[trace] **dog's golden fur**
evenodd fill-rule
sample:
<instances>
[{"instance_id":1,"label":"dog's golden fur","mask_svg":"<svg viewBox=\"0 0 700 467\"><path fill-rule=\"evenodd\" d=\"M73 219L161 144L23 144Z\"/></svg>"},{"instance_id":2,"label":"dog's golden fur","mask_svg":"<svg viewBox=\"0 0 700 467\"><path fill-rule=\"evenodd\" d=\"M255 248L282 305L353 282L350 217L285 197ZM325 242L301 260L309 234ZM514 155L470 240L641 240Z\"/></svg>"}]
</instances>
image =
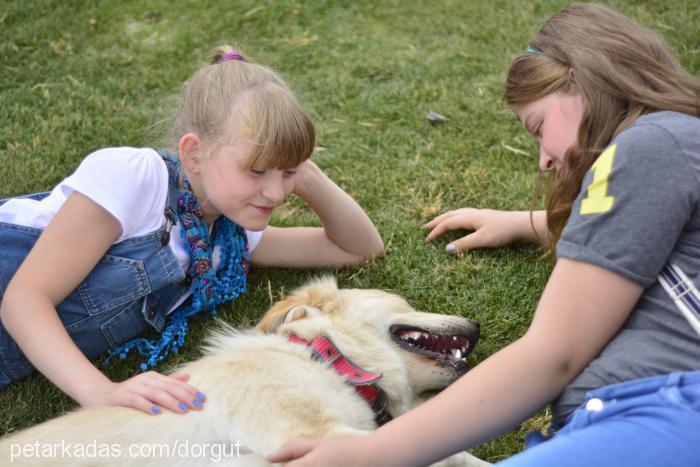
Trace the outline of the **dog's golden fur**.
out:
<instances>
[{"instance_id":1,"label":"dog's golden fur","mask_svg":"<svg viewBox=\"0 0 700 467\"><path fill-rule=\"evenodd\" d=\"M330 338L345 356L362 368L384 374L378 384L387 395L389 412L395 417L410 409L422 392L444 388L467 370L463 358L451 363L448 356L432 357L411 350L410 345L391 335L396 326L408 326L440 335L468 336L470 348L479 334L476 324L462 317L416 312L399 296L376 290L338 289L333 278L323 278L306 285L272 307L253 331L237 331L223 324L209 339L203 357L185 365L177 370L191 375L191 384L207 394L206 408L183 415L167 412L153 417L130 408L110 407L80 409L3 439L0 443L0 460L8 464L11 457L13 465L127 466L206 465L266 466L265 457L291 438L356 434L375 429L374 412L344 379L327 366L315 360L305 346L289 342L287 336L292 333L308 340L320 335ZM113 453L127 453L127 446L182 445L187 444L190 449L168 458L163 451L143 458L149 449L142 450L139 456L98 455L62 458L16 455L22 447L34 443L77 446L90 443L120 447ZM217 460L201 451L197 456L192 447L218 444L228 446L229 457ZM463 454L450 458L439 465L480 465L480 461ZM240 442L241 457L235 456L231 443ZM191 458L179 457L186 452L190 452Z\"/></svg>"}]
</instances>

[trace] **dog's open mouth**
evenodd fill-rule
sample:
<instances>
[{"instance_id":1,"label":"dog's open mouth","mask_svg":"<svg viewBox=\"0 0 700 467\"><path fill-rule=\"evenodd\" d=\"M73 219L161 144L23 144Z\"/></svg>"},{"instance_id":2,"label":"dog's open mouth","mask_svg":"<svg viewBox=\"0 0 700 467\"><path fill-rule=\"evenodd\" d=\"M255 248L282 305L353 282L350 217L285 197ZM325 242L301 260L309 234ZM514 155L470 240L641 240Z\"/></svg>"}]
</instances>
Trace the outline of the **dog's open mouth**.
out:
<instances>
[{"instance_id":1,"label":"dog's open mouth","mask_svg":"<svg viewBox=\"0 0 700 467\"><path fill-rule=\"evenodd\" d=\"M467 361L466 357L472 351L472 346L468 335L464 333L450 334L452 333L435 333L422 329L405 325L394 325L390 327L390 332L393 338L399 345L408 350L425 356L432 359L448 363L457 366L466 365Z\"/></svg>"}]
</instances>

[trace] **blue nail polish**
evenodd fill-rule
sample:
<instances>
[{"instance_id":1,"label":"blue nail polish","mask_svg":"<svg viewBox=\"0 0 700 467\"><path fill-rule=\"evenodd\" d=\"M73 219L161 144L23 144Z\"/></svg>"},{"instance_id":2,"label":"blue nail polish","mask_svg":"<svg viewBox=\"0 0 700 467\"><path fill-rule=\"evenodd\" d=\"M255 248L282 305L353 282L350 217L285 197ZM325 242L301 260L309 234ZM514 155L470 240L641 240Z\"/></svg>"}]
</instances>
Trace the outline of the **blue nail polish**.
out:
<instances>
[{"instance_id":1,"label":"blue nail polish","mask_svg":"<svg viewBox=\"0 0 700 467\"><path fill-rule=\"evenodd\" d=\"M151 408L151 412L155 414L157 414L161 413L161 412L160 408L154 405Z\"/></svg>"},{"instance_id":2,"label":"blue nail polish","mask_svg":"<svg viewBox=\"0 0 700 467\"><path fill-rule=\"evenodd\" d=\"M202 400L206 398L206 397L203 393L199 392L196 395L197 398Z\"/></svg>"},{"instance_id":3,"label":"blue nail polish","mask_svg":"<svg viewBox=\"0 0 700 467\"><path fill-rule=\"evenodd\" d=\"M180 402L178 405L178 406L182 411L186 411L188 407L184 402Z\"/></svg>"},{"instance_id":4,"label":"blue nail polish","mask_svg":"<svg viewBox=\"0 0 700 467\"><path fill-rule=\"evenodd\" d=\"M201 400L197 399L196 399L191 403L196 407L201 407L202 405L202 404Z\"/></svg>"}]
</instances>

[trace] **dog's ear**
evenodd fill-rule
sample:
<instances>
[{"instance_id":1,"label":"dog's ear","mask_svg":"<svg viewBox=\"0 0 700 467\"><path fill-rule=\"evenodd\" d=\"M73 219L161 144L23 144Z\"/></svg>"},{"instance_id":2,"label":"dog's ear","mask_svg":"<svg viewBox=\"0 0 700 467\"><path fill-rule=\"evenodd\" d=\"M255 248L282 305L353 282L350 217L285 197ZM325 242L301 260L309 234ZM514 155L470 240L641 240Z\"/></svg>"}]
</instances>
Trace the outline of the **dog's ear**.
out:
<instances>
[{"instance_id":1,"label":"dog's ear","mask_svg":"<svg viewBox=\"0 0 700 467\"><path fill-rule=\"evenodd\" d=\"M302 305L295 304L293 300L287 299L275 304L264 316L258 324L255 329L267 333L274 333L281 325L302 319L308 315L309 307Z\"/></svg>"},{"instance_id":2,"label":"dog's ear","mask_svg":"<svg viewBox=\"0 0 700 467\"><path fill-rule=\"evenodd\" d=\"M267 333L274 333L283 324L305 318L309 313L314 314L324 312L329 313L341 307L336 280L330 276L325 276L321 278L311 281L302 287L296 290L288 297L272 306L265 314L255 329Z\"/></svg>"}]
</instances>

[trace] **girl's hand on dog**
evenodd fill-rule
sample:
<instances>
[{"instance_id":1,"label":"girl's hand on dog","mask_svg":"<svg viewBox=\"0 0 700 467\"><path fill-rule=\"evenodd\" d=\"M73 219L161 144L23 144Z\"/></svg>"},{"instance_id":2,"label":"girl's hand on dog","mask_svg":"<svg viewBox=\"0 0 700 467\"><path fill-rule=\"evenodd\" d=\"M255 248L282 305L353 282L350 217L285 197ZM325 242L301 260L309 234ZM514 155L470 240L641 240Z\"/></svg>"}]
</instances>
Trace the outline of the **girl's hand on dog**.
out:
<instances>
[{"instance_id":1,"label":"girl's hand on dog","mask_svg":"<svg viewBox=\"0 0 700 467\"><path fill-rule=\"evenodd\" d=\"M380 459L380 455L370 445L370 435L362 436L346 436L321 439L295 439L287 442L276 452L268 456L267 460L271 463L281 463L285 467L329 466L338 467L354 467L358 465L367 466L388 467L388 464Z\"/></svg>"},{"instance_id":2,"label":"girl's hand on dog","mask_svg":"<svg viewBox=\"0 0 700 467\"><path fill-rule=\"evenodd\" d=\"M200 410L203 406L206 396L187 383L189 375L182 373L178 373L170 375L164 375L151 370L137 375L119 383L111 382L104 388L94 391L94 398L86 403L80 403L84 406L118 406L131 407L152 415L161 414L161 407L181 414L193 410Z\"/></svg>"},{"instance_id":3,"label":"girl's hand on dog","mask_svg":"<svg viewBox=\"0 0 700 467\"><path fill-rule=\"evenodd\" d=\"M427 240L432 241L449 231L458 230L474 231L448 244L446 248L448 253L455 254L468 249L489 248L506 246L518 241L545 241L546 232L546 218L543 212L537 211L533 213L533 220L536 233L531 223L529 211L504 211L485 209L464 208L445 212L422 226L426 229L430 229Z\"/></svg>"}]
</instances>

